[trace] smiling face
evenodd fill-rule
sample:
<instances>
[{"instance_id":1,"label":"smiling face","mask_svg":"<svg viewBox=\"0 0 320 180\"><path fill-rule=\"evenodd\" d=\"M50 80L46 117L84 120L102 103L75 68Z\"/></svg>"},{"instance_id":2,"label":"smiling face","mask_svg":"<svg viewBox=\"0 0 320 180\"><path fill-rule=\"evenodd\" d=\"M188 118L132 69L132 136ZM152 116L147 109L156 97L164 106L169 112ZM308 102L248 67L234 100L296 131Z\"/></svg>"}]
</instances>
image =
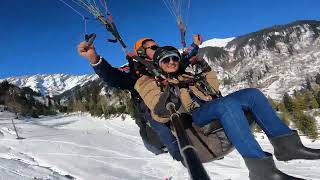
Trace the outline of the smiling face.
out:
<instances>
[{"instance_id":1,"label":"smiling face","mask_svg":"<svg viewBox=\"0 0 320 180\"><path fill-rule=\"evenodd\" d=\"M179 67L179 59L174 57L168 57L159 62L159 66L164 72L169 73L173 73L178 71Z\"/></svg>"}]
</instances>

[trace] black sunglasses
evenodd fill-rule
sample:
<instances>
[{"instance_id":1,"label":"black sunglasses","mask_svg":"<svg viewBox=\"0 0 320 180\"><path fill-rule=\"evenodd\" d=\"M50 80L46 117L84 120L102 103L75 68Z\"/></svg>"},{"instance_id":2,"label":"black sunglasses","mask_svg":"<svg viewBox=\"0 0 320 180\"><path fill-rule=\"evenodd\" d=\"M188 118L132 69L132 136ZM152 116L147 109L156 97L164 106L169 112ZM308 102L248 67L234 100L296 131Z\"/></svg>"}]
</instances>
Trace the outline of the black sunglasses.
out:
<instances>
[{"instance_id":1,"label":"black sunglasses","mask_svg":"<svg viewBox=\"0 0 320 180\"><path fill-rule=\"evenodd\" d=\"M167 64L172 60L174 62L179 62L180 60L181 59L177 56L170 56L168 57L167 57L163 59L162 59L158 62L162 63Z\"/></svg>"},{"instance_id":2,"label":"black sunglasses","mask_svg":"<svg viewBox=\"0 0 320 180\"><path fill-rule=\"evenodd\" d=\"M159 47L160 46L154 45L152 46L146 47L145 49L157 50Z\"/></svg>"}]
</instances>

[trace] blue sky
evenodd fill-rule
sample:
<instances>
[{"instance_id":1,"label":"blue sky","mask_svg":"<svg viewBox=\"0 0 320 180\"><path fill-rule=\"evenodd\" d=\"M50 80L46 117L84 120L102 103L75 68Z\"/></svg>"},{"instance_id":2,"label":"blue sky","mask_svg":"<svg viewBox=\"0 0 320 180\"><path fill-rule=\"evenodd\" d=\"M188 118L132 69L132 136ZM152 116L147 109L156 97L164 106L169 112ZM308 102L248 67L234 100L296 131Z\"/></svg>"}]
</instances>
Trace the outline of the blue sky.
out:
<instances>
[{"instance_id":1,"label":"blue sky","mask_svg":"<svg viewBox=\"0 0 320 180\"><path fill-rule=\"evenodd\" d=\"M0 13L0 78L41 73L50 73L86 74L94 73L87 60L79 56L76 51L76 45L84 39L84 26L80 16L57 0L1 0ZM289 23L298 20L307 19L320 20L320 0L314 0L191 0L190 17L187 32L187 42L191 44L191 35L195 33L201 33L205 39L234 37L262 29L273 25ZM163 45L172 45L180 48L180 37L175 20L161 0L108 0L108 5L120 32L127 44L131 49L136 40L142 37L151 37ZM112 65L119 66L126 62L124 55L119 45L106 42L111 36L100 23L91 19L88 23L88 31L97 33L96 46L98 53L110 61Z\"/></svg>"}]
</instances>

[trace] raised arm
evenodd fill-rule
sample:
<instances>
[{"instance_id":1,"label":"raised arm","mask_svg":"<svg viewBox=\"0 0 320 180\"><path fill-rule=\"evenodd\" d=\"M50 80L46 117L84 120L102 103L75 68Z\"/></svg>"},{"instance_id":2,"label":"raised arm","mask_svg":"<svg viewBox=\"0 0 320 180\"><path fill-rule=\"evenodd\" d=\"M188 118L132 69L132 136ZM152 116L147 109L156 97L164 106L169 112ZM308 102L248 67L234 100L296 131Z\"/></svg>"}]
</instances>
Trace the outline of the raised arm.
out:
<instances>
[{"instance_id":1,"label":"raised arm","mask_svg":"<svg viewBox=\"0 0 320 180\"><path fill-rule=\"evenodd\" d=\"M201 45L203 41L203 39L201 35L197 34L195 35L193 35L193 42L190 46L190 47L185 50L182 54L182 67L181 67L183 70L187 68L188 67L190 63L195 63L193 62L197 61L197 54L199 49L199 45Z\"/></svg>"},{"instance_id":2,"label":"raised arm","mask_svg":"<svg viewBox=\"0 0 320 180\"><path fill-rule=\"evenodd\" d=\"M91 64L96 74L101 78L110 86L122 89L130 89L134 87L134 80L132 79L130 74L120 70L117 68L111 66L105 59L101 57L97 64Z\"/></svg>"},{"instance_id":3,"label":"raised arm","mask_svg":"<svg viewBox=\"0 0 320 180\"><path fill-rule=\"evenodd\" d=\"M134 87L135 82L131 79L131 75L128 73L121 71L117 68L111 66L105 59L98 55L96 51L94 46L92 44L89 48L87 42L81 42L78 46L78 53L82 56L88 59L89 59L90 63L93 67L94 70L97 75L101 78L110 86L122 89L129 89Z\"/></svg>"}]
</instances>

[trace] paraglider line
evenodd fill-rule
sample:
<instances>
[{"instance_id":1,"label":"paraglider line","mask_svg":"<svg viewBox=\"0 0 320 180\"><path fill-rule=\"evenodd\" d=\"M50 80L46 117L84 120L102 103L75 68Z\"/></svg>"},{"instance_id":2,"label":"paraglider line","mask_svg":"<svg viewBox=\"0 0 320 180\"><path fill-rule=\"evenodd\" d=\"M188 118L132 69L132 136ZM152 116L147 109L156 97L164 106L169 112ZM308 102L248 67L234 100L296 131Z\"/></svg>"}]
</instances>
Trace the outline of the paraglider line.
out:
<instances>
[{"instance_id":1,"label":"paraglider line","mask_svg":"<svg viewBox=\"0 0 320 180\"><path fill-rule=\"evenodd\" d=\"M80 12L75 9L70 5L63 0L58 0L63 3L70 8L80 16L84 19L87 18L85 16L80 13Z\"/></svg>"}]
</instances>

